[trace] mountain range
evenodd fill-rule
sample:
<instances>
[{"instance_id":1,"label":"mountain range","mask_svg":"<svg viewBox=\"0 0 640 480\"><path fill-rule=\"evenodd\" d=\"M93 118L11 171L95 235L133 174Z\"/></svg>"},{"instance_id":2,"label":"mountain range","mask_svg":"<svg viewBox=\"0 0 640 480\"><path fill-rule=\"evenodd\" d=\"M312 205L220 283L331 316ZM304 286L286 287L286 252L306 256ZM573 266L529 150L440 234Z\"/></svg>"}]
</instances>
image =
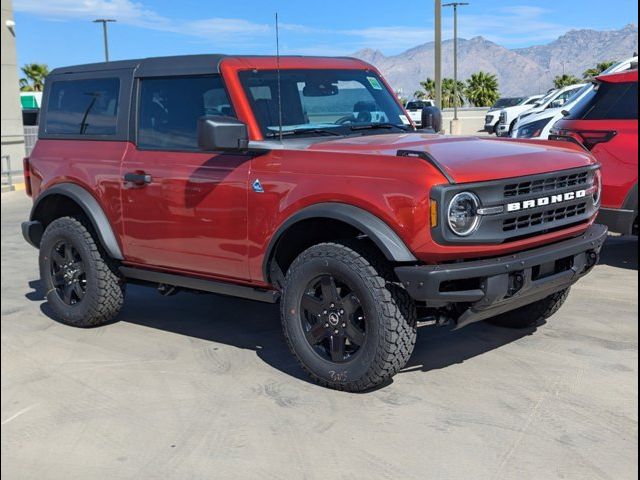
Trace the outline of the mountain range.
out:
<instances>
[{"instance_id":1,"label":"mountain range","mask_svg":"<svg viewBox=\"0 0 640 480\"><path fill-rule=\"evenodd\" d=\"M584 71L602 61L626 59L638 50L638 25L630 24L618 30L602 31L585 29L569 31L549 44L516 49L508 49L480 36L458 40L458 79L465 80L473 73L481 70L495 74L498 79L501 96L516 96L543 93L553 86L553 77L564 72L581 78ZM379 69L394 89L402 91L402 96L412 97L421 80L434 76L434 42L429 42L392 56L386 56L379 50L363 49L352 55L374 65ZM444 77L453 77L453 40L447 40L442 43L442 71Z\"/></svg>"}]
</instances>

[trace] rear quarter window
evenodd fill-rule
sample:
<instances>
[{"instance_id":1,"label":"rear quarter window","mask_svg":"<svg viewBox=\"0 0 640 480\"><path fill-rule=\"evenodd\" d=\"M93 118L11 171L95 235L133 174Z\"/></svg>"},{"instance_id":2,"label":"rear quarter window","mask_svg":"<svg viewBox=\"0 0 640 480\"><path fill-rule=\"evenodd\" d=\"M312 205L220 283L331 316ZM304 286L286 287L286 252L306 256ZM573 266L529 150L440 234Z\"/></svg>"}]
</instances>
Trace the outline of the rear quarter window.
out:
<instances>
[{"instance_id":1,"label":"rear quarter window","mask_svg":"<svg viewBox=\"0 0 640 480\"><path fill-rule=\"evenodd\" d=\"M601 83L597 85L595 89L584 97L571 111L567 118L577 120L615 120L638 119L638 82L628 82L626 83Z\"/></svg>"},{"instance_id":2,"label":"rear quarter window","mask_svg":"<svg viewBox=\"0 0 640 480\"><path fill-rule=\"evenodd\" d=\"M118 102L120 83L119 78L97 78L95 79L69 80L55 80L50 87L46 117L45 130L47 134L60 134L80 136L85 135L115 135L117 126Z\"/></svg>"}]
</instances>

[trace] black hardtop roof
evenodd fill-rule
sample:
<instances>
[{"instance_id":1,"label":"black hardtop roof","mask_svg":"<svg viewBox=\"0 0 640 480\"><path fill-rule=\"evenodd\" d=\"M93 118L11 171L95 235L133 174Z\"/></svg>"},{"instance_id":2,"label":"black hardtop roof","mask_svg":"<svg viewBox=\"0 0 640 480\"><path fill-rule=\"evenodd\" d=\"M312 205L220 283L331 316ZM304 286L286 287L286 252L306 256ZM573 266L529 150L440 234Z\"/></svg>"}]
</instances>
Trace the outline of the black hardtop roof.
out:
<instances>
[{"instance_id":1,"label":"black hardtop roof","mask_svg":"<svg viewBox=\"0 0 640 480\"><path fill-rule=\"evenodd\" d=\"M199 55L189 55L156 57L95 63L56 68L49 74L51 75L118 70L135 70L137 75L167 75L181 73L219 73L219 61L226 55L218 54L201 54Z\"/></svg>"},{"instance_id":2,"label":"black hardtop roof","mask_svg":"<svg viewBox=\"0 0 640 480\"><path fill-rule=\"evenodd\" d=\"M226 57L240 58L253 57L259 57L259 55L236 55L214 54L199 54L195 55L188 55L168 56L94 63L63 67L57 68L51 71L50 76L77 73L83 73L118 70L133 70L136 77L151 76L202 74L214 74L219 73L219 65L221 60ZM312 58L330 58L328 57L308 57Z\"/></svg>"}]
</instances>

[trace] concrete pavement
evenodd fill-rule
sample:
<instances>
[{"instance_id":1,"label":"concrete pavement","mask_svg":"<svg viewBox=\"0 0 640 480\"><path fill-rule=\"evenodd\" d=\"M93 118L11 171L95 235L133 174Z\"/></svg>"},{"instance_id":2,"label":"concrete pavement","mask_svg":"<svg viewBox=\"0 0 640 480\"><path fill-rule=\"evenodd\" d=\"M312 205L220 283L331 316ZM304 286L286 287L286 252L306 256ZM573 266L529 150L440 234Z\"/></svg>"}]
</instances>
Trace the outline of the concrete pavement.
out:
<instances>
[{"instance_id":1,"label":"concrete pavement","mask_svg":"<svg viewBox=\"0 0 640 480\"><path fill-rule=\"evenodd\" d=\"M565 307L545 324L527 331L508 330L481 323L456 331L422 328L410 364L387 387L365 394L345 394L310 384L289 353L281 336L277 307L225 297L182 293L163 298L150 288L130 287L119 323L81 331L52 321L37 275L37 252L22 240L18 225L27 215L29 203L22 192L2 194L2 359L1 445L3 478L12 479L306 479L628 479L637 478L638 416L638 264L636 239L610 238L601 264L575 288Z\"/></svg>"}]
</instances>

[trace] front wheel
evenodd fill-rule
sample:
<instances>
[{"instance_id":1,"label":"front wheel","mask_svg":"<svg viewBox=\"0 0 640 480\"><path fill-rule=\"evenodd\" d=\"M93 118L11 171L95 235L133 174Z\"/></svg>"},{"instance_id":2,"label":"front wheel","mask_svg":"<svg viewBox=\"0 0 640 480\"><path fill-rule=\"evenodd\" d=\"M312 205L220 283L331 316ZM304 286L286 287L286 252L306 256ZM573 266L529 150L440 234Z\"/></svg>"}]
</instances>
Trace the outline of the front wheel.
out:
<instances>
[{"instance_id":1,"label":"front wheel","mask_svg":"<svg viewBox=\"0 0 640 480\"><path fill-rule=\"evenodd\" d=\"M546 320L558 311L562 306L569 295L570 289L567 288L536 302L505 313L486 320L489 323L500 326L519 329L531 327L542 321Z\"/></svg>"},{"instance_id":2,"label":"front wheel","mask_svg":"<svg viewBox=\"0 0 640 480\"><path fill-rule=\"evenodd\" d=\"M406 364L413 350L416 339L416 316L414 303L402 288L382 276L383 266L374 267L375 259L368 260L357 247L333 243L324 243L312 247L302 253L290 267L285 278L281 308L281 315L284 333L290 348L305 370L321 385L340 390L353 391L365 391L386 382Z\"/></svg>"}]
</instances>

